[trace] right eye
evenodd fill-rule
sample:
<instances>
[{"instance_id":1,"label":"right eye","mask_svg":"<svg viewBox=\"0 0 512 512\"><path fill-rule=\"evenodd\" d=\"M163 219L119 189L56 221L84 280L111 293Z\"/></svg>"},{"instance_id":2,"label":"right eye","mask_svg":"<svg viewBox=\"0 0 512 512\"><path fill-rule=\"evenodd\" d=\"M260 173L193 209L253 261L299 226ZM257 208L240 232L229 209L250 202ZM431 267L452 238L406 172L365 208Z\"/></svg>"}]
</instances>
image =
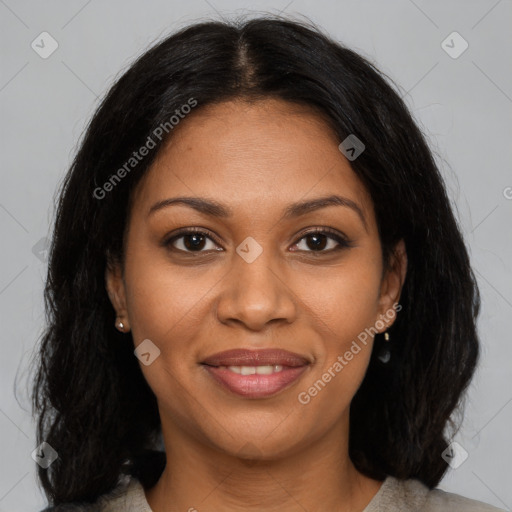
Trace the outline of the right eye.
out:
<instances>
[{"instance_id":1,"label":"right eye","mask_svg":"<svg viewBox=\"0 0 512 512\"><path fill-rule=\"evenodd\" d=\"M172 250L180 251L186 253L192 253L196 252L199 253L213 250L218 251L215 247L206 250L203 250L210 240L214 246L215 244L212 234L201 230L188 228L178 232L165 242L165 246L169 247Z\"/></svg>"}]
</instances>

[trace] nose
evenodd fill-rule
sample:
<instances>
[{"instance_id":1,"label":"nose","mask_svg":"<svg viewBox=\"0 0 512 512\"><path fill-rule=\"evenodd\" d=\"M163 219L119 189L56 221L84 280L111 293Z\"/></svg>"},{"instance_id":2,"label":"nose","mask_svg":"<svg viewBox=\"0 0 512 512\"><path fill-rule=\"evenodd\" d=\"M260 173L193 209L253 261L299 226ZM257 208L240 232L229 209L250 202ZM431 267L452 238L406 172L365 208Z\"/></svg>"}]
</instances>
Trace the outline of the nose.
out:
<instances>
[{"instance_id":1,"label":"nose","mask_svg":"<svg viewBox=\"0 0 512 512\"><path fill-rule=\"evenodd\" d=\"M252 262L247 261L237 253L234 253L230 272L225 276L217 302L217 319L224 324L235 323L242 323L247 329L255 331L264 330L269 323L274 322L292 323L295 319L297 312L297 303L288 274L283 269L282 265L277 264L270 250L265 250Z\"/></svg>"}]
</instances>

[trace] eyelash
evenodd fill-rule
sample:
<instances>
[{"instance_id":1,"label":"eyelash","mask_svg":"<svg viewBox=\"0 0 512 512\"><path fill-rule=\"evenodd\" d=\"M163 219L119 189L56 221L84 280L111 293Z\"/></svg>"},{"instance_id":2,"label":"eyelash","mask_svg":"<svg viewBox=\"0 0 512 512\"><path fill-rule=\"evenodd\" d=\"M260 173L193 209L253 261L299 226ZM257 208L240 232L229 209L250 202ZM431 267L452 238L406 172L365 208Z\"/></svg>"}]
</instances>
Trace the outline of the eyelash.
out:
<instances>
[{"instance_id":1,"label":"eyelash","mask_svg":"<svg viewBox=\"0 0 512 512\"><path fill-rule=\"evenodd\" d=\"M315 234L316 235L324 235L340 244L336 247L326 251L325 250L315 251L311 250L307 251L298 250L293 252L307 252L316 255L329 254L343 249L352 247L351 241L347 239L336 231L329 228L315 228L300 234L298 240L292 245L296 245L308 236ZM175 233L173 236L164 241L163 245L175 251L187 254L199 254L207 252L202 250L198 251L191 251L179 249L172 246L175 241L188 235L197 234L205 236L218 245L220 245L213 234L202 228L185 228Z\"/></svg>"}]
</instances>

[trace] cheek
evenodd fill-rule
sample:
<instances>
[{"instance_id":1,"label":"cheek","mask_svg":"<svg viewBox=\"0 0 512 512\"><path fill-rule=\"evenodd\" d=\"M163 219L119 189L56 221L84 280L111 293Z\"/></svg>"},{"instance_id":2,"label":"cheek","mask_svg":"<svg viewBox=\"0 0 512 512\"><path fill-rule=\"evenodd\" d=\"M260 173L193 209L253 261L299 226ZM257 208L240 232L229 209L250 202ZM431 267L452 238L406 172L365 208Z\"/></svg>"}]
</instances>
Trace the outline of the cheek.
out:
<instances>
[{"instance_id":1,"label":"cheek","mask_svg":"<svg viewBox=\"0 0 512 512\"><path fill-rule=\"evenodd\" d=\"M150 365L139 364L145 379L160 403L161 413L168 410L172 413L174 422L186 424L187 414L183 411L190 411L190 373L195 361L190 352L200 328L200 318L205 318L209 291L213 284L206 279L190 279L191 273L181 272L167 263L160 261L152 255L146 258L143 250L136 254L132 253L126 261L125 269L128 311L133 339L136 346L148 338L159 348L160 354Z\"/></svg>"},{"instance_id":2,"label":"cheek","mask_svg":"<svg viewBox=\"0 0 512 512\"><path fill-rule=\"evenodd\" d=\"M332 340L331 345L338 350L344 350L344 346L375 322L378 311L380 284L380 268L370 260L365 260L364 256L355 256L335 268L324 268L302 280L300 293L309 312L310 320L315 323L315 329L320 329L328 341Z\"/></svg>"},{"instance_id":3,"label":"cheek","mask_svg":"<svg viewBox=\"0 0 512 512\"><path fill-rule=\"evenodd\" d=\"M142 255L135 255L126 263L127 304L133 336L135 340L147 338L158 340L162 346L166 346L170 338L183 339L188 331L193 331L194 327L198 325L198 319L204 315L204 308L208 298L208 292L214 284L203 273L201 277L194 277L194 272L180 270L159 258L146 258Z\"/></svg>"},{"instance_id":4,"label":"cheek","mask_svg":"<svg viewBox=\"0 0 512 512\"><path fill-rule=\"evenodd\" d=\"M368 366L373 344L373 332L369 329L374 326L378 313L378 305L380 278L380 267L371 258L365 259L364 255L357 255L335 269L324 269L302 283L306 306L309 310L308 319L311 324L309 329L321 335L321 344L317 348L317 368L308 383L310 388L302 390L323 409L328 408L334 417L347 407L362 382Z\"/></svg>"}]
</instances>

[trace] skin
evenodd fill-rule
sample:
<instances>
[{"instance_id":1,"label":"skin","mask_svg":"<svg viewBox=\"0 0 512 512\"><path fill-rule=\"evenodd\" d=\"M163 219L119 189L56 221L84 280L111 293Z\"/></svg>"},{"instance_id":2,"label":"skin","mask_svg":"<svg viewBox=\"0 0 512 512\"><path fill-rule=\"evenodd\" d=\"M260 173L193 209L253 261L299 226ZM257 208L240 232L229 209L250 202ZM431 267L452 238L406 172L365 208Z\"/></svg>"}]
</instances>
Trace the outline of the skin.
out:
<instances>
[{"instance_id":1,"label":"skin","mask_svg":"<svg viewBox=\"0 0 512 512\"><path fill-rule=\"evenodd\" d=\"M349 406L367 370L373 342L371 335L366 345L312 400L306 406L298 402L298 394L309 389L349 349L359 333L372 326L398 303L406 271L407 259L403 240L397 246L393 266L384 273L380 242L371 197L338 148L340 141L316 112L278 100L268 99L252 103L229 101L192 112L177 128L136 190L125 235L125 264L110 264L106 272L107 291L118 316L132 333L135 347L149 338L162 352L149 366L139 363L145 378L157 397L168 464L156 485L144 492L153 512L176 510L220 511L362 511L383 484L357 472L348 455ZM230 393L215 382L199 363L211 354L234 348L270 348L287 349L312 361L304 375L290 387L267 399L246 399ZM367 227L354 210L343 206L328 206L292 219L280 218L288 204L334 194L350 198L362 209ZM219 218L199 212L185 205L172 205L147 215L154 203L180 195L213 199L232 209L233 217ZM195 252L189 236L179 238L165 247L164 242L180 228L199 227L212 233ZM328 227L347 237L353 246L332 252L339 244L334 239L305 237L303 230L318 231ZM250 235L264 250L251 264L241 258L235 249ZM394 321L385 318L384 332Z\"/></svg>"}]
</instances>

